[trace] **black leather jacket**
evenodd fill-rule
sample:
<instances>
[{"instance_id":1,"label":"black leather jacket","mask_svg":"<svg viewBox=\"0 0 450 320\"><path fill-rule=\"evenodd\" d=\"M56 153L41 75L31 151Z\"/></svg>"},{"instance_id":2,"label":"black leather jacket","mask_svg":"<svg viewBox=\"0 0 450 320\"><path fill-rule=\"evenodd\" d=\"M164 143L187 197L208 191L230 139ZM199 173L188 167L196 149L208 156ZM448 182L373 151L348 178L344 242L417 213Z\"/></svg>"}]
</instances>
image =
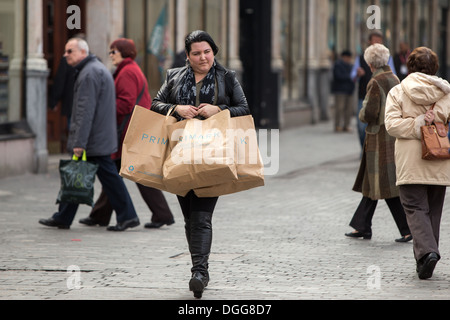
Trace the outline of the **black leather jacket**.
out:
<instances>
[{"instance_id":1,"label":"black leather jacket","mask_svg":"<svg viewBox=\"0 0 450 320\"><path fill-rule=\"evenodd\" d=\"M231 117L242 116L250 114L250 112L247 101L242 88L234 72L225 68L216 62L216 79L218 88L217 99L217 104L221 110L229 109ZM153 100L151 110L165 115L169 112L170 108L181 103L177 100L180 80L183 79L188 67L186 66L181 68L169 69L167 72L166 80L160 89L157 95ZM173 115L179 121L184 119L175 112Z\"/></svg>"}]
</instances>

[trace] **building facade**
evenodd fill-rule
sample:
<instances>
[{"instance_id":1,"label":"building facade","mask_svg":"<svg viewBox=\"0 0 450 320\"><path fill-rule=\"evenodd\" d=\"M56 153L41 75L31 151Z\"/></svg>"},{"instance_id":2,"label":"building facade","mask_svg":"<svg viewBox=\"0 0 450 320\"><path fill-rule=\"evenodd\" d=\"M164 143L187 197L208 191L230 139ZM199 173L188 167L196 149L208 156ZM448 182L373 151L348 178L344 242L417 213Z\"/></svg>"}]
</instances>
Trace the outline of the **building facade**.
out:
<instances>
[{"instance_id":1,"label":"building facade","mask_svg":"<svg viewBox=\"0 0 450 320\"><path fill-rule=\"evenodd\" d=\"M449 0L170 0L0 0L0 177L28 172L42 173L46 171L48 154L64 152L67 135L67 123L58 106L52 110L48 104L48 97L66 41L71 37L80 33L85 35L91 50L112 70L108 54L110 43L120 37L133 38L138 48L137 61L148 78L151 96L155 96L165 76L165 70L173 65L176 55L184 50L184 36L193 29L207 30L221 47L217 59L225 66L238 72L258 128L281 129L330 119L333 103L330 93L331 69L334 57L346 48L358 56L365 50L369 33L375 28L384 34L386 44L394 55L403 40L412 48L422 45L430 47L437 52L441 60L440 75L446 78L449 74Z\"/></svg>"}]
</instances>

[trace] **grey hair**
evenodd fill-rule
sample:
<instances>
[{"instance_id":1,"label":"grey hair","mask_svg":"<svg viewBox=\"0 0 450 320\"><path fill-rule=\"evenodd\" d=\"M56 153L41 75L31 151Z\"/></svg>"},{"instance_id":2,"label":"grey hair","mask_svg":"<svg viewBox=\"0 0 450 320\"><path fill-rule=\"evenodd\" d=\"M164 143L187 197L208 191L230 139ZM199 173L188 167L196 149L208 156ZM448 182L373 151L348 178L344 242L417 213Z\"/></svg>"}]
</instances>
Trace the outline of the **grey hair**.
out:
<instances>
[{"instance_id":1,"label":"grey hair","mask_svg":"<svg viewBox=\"0 0 450 320\"><path fill-rule=\"evenodd\" d=\"M83 39L78 37L76 37L71 39L68 41L72 41L73 40L77 42L77 45L78 49L87 52L85 53L89 55L89 46L87 42Z\"/></svg>"},{"instance_id":2,"label":"grey hair","mask_svg":"<svg viewBox=\"0 0 450 320\"><path fill-rule=\"evenodd\" d=\"M378 44L374 44L367 48L364 54L364 58L366 62L374 68L380 68L385 66L388 65L390 54L389 50L384 46L384 45L376 43Z\"/></svg>"}]
</instances>

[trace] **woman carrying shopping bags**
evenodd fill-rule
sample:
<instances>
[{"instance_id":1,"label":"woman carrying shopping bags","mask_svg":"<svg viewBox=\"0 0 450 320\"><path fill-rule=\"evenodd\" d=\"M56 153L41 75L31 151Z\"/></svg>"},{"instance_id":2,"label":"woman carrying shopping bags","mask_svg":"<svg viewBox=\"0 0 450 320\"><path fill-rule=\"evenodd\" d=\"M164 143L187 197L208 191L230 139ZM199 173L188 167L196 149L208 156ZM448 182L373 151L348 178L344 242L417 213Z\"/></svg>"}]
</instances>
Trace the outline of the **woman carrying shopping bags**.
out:
<instances>
[{"instance_id":1,"label":"woman carrying shopping bags","mask_svg":"<svg viewBox=\"0 0 450 320\"><path fill-rule=\"evenodd\" d=\"M243 90L234 73L220 65L215 58L219 49L209 34L200 30L190 32L185 39L185 48L187 59L186 66L168 70L166 79L152 103L152 110L165 115L174 107L173 115L179 121L192 118L206 119L228 108L232 117L248 115L250 111ZM177 196L185 221L185 231L192 261L192 276L189 283L190 290L194 292L194 297L201 298L204 290L209 281L208 264L212 241L212 215L219 197L198 198L192 190L185 197Z\"/></svg>"}]
</instances>

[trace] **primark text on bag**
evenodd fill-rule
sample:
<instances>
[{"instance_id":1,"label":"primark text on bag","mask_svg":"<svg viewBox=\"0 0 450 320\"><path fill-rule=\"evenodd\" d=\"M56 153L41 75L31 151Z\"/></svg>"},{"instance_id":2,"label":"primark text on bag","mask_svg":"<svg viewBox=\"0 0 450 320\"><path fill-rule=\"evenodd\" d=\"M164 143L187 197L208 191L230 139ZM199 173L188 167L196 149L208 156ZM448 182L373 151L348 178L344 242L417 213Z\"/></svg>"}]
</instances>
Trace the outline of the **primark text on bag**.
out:
<instances>
[{"instance_id":1,"label":"primark text on bag","mask_svg":"<svg viewBox=\"0 0 450 320\"><path fill-rule=\"evenodd\" d=\"M264 186L264 166L258 145L258 141L253 117L250 115L231 118L232 131L229 132L234 136L234 155L237 171L238 179L208 187L200 188L193 190L198 197L215 197L239 192L259 187Z\"/></svg>"},{"instance_id":2,"label":"primark text on bag","mask_svg":"<svg viewBox=\"0 0 450 320\"><path fill-rule=\"evenodd\" d=\"M231 118L229 110L224 110L205 120L194 119L184 120L169 126L168 131L170 139L170 150L164 163L163 170L163 181L168 191L180 195L185 195L184 191L198 188L207 187L232 181L237 179L237 171L234 156L234 151L235 143L234 136L227 131L232 130Z\"/></svg>"},{"instance_id":3,"label":"primark text on bag","mask_svg":"<svg viewBox=\"0 0 450 320\"><path fill-rule=\"evenodd\" d=\"M153 111L140 106L135 106L128 129L125 136L122 147L122 155L120 175L125 178L148 187L152 187L164 191L168 191L163 182L163 166L169 146L169 137L167 127L168 125L176 123L176 118L170 116L172 110L165 116Z\"/></svg>"}]
</instances>

